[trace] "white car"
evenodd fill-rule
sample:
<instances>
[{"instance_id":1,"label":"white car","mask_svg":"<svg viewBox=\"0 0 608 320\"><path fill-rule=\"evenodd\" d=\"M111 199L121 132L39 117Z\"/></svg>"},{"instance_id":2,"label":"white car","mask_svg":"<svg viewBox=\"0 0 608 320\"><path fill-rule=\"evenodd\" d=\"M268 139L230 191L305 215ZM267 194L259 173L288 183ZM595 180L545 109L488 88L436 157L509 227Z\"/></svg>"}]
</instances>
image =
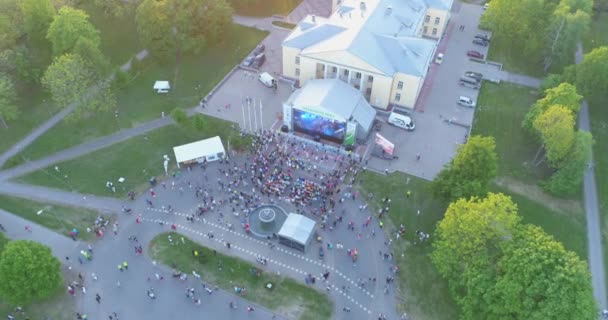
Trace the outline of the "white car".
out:
<instances>
[{"instance_id":1,"label":"white car","mask_svg":"<svg viewBox=\"0 0 608 320\"><path fill-rule=\"evenodd\" d=\"M436 57L434 62L437 64L442 64L444 56L444 54L442 53L438 53Z\"/></svg>"},{"instance_id":2,"label":"white car","mask_svg":"<svg viewBox=\"0 0 608 320\"><path fill-rule=\"evenodd\" d=\"M483 7L484 10L487 10L490 4L489 2L488 2L484 4Z\"/></svg>"}]
</instances>

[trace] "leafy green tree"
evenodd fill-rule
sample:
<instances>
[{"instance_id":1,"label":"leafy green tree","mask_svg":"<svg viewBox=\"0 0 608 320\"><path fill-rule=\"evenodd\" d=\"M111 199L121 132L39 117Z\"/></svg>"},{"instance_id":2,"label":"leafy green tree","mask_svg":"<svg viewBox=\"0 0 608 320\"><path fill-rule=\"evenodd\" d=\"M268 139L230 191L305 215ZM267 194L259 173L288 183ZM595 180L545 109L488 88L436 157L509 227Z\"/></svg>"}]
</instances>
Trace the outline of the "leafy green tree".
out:
<instances>
[{"instance_id":1,"label":"leafy green tree","mask_svg":"<svg viewBox=\"0 0 608 320\"><path fill-rule=\"evenodd\" d=\"M24 26L25 30L30 38L39 41L44 40L50 25L56 13L55 7L53 5L50 0L22 0L21 5L21 9L23 14Z\"/></svg>"},{"instance_id":2,"label":"leafy green tree","mask_svg":"<svg viewBox=\"0 0 608 320\"><path fill-rule=\"evenodd\" d=\"M207 129L208 123L208 122L202 114L198 113L192 117L192 121L195 129L196 129L199 131L203 132Z\"/></svg>"},{"instance_id":3,"label":"leafy green tree","mask_svg":"<svg viewBox=\"0 0 608 320\"><path fill-rule=\"evenodd\" d=\"M591 20L593 0L561 0L551 16L548 31L547 55L549 58L545 64L545 70L548 69L551 63L568 63L576 49L577 42L588 30Z\"/></svg>"},{"instance_id":4,"label":"leafy green tree","mask_svg":"<svg viewBox=\"0 0 608 320\"><path fill-rule=\"evenodd\" d=\"M17 97L15 89L13 83L11 79L7 74L0 73L0 121L6 129L8 126L6 121L15 120L19 115L19 110L16 104Z\"/></svg>"},{"instance_id":5,"label":"leafy green tree","mask_svg":"<svg viewBox=\"0 0 608 320\"><path fill-rule=\"evenodd\" d=\"M158 0L145 0L137 7L136 14L136 21L138 34L143 45L154 54L158 56L167 56L175 53L175 42L176 40L173 21L172 21L170 1L166 0L156 1Z\"/></svg>"},{"instance_id":6,"label":"leafy green tree","mask_svg":"<svg viewBox=\"0 0 608 320\"><path fill-rule=\"evenodd\" d=\"M540 137L546 152L546 155L550 165L557 168L571 150L575 139L575 123L573 113L567 108L560 105L553 105L534 120L534 129L538 131Z\"/></svg>"},{"instance_id":7,"label":"leafy green tree","mask_svg":"<svg viewBox=\"0 0 608 320\"><path fill-rule=\"evenodd\" d=\"M46 298L56 293L61 286L62 280L60 269L61 265L58 259L53 256L50 248L36 242L30 241L11 241L5 247L0 258L0 296L5 300L13 304L26 305L38 299Z\"/></svg>"},{"instance_id":8,"label":"leafy green tree","mask_svg":"<svg viewBox=\"0 0 608 320\"><path fill-rule=\"evenodd\" d=\"M79 55L88 66L90 69L95 71L99 76L105 75L110 67L110 62L104 55L99 48L96 43L87 38L82 37L77 40L72 53Z\"/></svg>"},{"instance_id":9,"label":"leafy green tree","mask_svg":"<svg viewBox=\"0 0 608 320\"><path fill-rule=\"evenodd\" d=\"M547 181L543 183L543 187L548 191L554 194L562 196L576 194L580 189L583 181L586 168L591 159L593 140L591 133L582 131L578 131L576 137L573 148L562 162L560 166Z\"/></svg>"},{"instance_id":10,"label":"leafy green tree","mask_svg":"<svg viewBox=\"0 0 608 320\"><path fill-rule=\"evenodd\" d=\"M608 80L608 46L604 46L595 49L585 55L582 62L576 66L576 86L583 96L590 100L599 101L607 96Z\"/></svg>"},{"instance_id":11,"label":"leafy green tree","mask_svg":"<svg viewBox=\"0 0 608 320\"><path fill-rule=\"evenodd\" d=\"M4 49L13 48L16 44L18 39L21 38L24 32L23 27L23 16L19 4L21 0L0 0L0 49Z\"/></svg>"},{"instance_id":12,"label":"leafy green tree","mask_svg":"<svg viewBox=\"0 0 608 320\"><path fill-rule=\"evenodd\" d=\"M98 47L100 43L99 31L89 22L87 12L69 7L62 7L54 18L48 30L47 38L52 44L54 56L57 56L71 52L80 38L86 38Z\"/></svg>"},{"instance_id":13,"label":"leafy green tree","mask_svg":"<svg viewBox=\"0 0 608 320\"><path fill-rule=\"evenodd\" d=\"M186 112L182 109L180 108L176 108L172 110L170 115L175 122L181 125L185 125L189 124L188 121L188 116Z\"/></svg>"},{"instance_id":14,"label":"leafy green tree","mask_svg":"<svg viewBox=\"0 0 608 320\"><path fill-rule=\"evenodd\" d=\"M566 250L561 243L555 241L553 237L545 233L540 227L529 225L518 226L512 239L501 243L501 253L496 266L496 281L490 293L489 305L492 309L491 315L485 319L519 319L534 320L557 319L575 319L588 320L597 319L597 307L593 296L590 273L587 264L574 253Z\"/></svg>"},{"instance_id":15,"label":"leafy green tree","mask_svg":"<svg viewBox=\"0 0 608 320\"><path fill-rule=\"evenodd\" d=\"M525 116L525 117L521 125L531 133L536 133L533 125L536 118L542 114L553 105L559 105L564 106L574 114L579 112L582 96L578 94L575 86L567 82L563 82L556 86L550 88L544 91L544 97L540 99L533 105ZM552 80L547 80L544 82L551 81L554 86L557 76L551 76L546 79L554 79Z\"/></svg>"},{"instance_id":16,"label":"leafy green tree","mask_svg":"<svg viewBox=\"0 0 608 320\"><path fill-rule=\"evenodd\" d=\"M103 10L106 15L117 17L123 17L128 11L134 9L132 7L134 3L137 3L137 1L112 0L94 0L93 2L95 6Z\"/></svg>"},{"instance_id":17,"label":"leafy green tree","mask_svg":"<svg viewBox=\"0 0 608 320\"><path fill-rule=\"evenodd\" d=\"M461 198L468 198L472 196L483 196L487 191L488 183L496 176L497 168L497 156L495 150L495 141L493 137L471 136L466 144L459 146L456 155L452 160L438 175L432 183L432 189L435 195L445 199L453 200Z\"/></svg>"},{"instance_id":18,"label":"leafy green tree","mask_svg":"<svg viewBox=\"0 0 608 320\"><path fill-rule=\"evenodd\" d=\"M69 116L73 121L81 118L89 113L111 110L116 106L116 101L110 86L110 82L97 77L96 73L92 70L89 67L79 55L71 54L64 54L56 59L44 74L42 81L43 86L50 92L54 102L57 106L62 108L67 106L72 103L76 103L78 108Z\"/></svg>"}]
</instances>

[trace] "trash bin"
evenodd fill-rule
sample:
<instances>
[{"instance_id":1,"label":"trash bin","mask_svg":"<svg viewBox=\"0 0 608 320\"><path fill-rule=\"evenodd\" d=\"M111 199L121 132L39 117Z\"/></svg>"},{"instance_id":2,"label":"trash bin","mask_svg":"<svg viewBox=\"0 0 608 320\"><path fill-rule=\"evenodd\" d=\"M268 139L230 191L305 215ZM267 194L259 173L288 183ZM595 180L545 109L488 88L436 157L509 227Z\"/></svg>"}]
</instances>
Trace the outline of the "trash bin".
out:
<instances>
[{"instance_id":1,"label":"trash bin","mask_svg":"<svg viewBox=\"0 0 608 320\"><path fill-rule=\"evenodd\" d=\"M151 186L155 186L157 182L156 178L155 177L151 177L149 180L149 182Z\"/></svg>"}]
</instances>

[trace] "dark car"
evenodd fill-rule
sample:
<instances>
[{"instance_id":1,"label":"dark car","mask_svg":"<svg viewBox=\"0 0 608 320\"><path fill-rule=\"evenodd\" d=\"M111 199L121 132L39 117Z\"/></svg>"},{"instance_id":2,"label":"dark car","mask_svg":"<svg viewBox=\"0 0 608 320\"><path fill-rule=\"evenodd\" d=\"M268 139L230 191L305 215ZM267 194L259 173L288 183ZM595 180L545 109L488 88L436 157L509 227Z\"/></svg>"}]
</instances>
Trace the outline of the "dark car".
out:
<instances>
[{"instance_id":1,"label":"dark car","mask_svg":"<svg viewBox=\"0 0 608 320\"><path fill-rule=\"evenodd\" d=\"M472 43L478 45L485 47L487 47L488 46L488 42L484 40L480 39L477 39L477 38L473 40Z\"/></svg>"},{"instance_id":2,"label":"dark car","mask_svg":"<svg viewBox=\"0 0 608 320\"><path fill-rule=\"evenodd\" d=\"M242 63L242 66L246 67L250 67L253 63L255 58L255 56L251 55L247 57L246 57Z\"/></svg>"},{"instance_id":3,"label":"dark car","mask_svg":"<svg viewBox=\"0 0 608 320\"><path fill-rule=\"evenodd\" d=\"M485 41L490 42L490 38L489 35L481 33L477 33L474 37L476 39L484 40Z\"/></svg>"},{"instance_id":4,"label":"dark car","mask_svg":"<svg viewBox=\"0 0 608 320\"><path fill-rule=\"evenodd\" d=\"M480 59L484 59L484 55L477 51L471 50L467 52L467 56L474 58Z\"/></svg>"},{"instance_id":5,"label":"dark car","mask_svg":"<svg viewBox=\"0 0 608 320\"><path fill-rule=\"evenodd\" d=\"M256 47L253 52L253 55L256 56L264 52L265 50L265 45L263 44L261 44L257 46Z\"/></svg>"},{"instance_id":6,"label":"dark car","mask_svg":"<svg viewBox=\"0 0 608 320\"><path fill-rule=\"evenodd\" d=\"M482 80L483 76L483 74L476 72L470 71L468 71L464 73L465 76L471 78L475 79L479 81Z\"/></svg>"},{"instance_id":7,"label":"dark car","mask_svg":"<svg viewBox=\"0 0 608 320\"><path fill-rule=\"evenodd\" d=\"M264 53L261 53L256 56L255 57L253 62L251 66L251 67L256 68L260 68L263 64L264 63L266 58Z\"/></svg>"}]
</instances>

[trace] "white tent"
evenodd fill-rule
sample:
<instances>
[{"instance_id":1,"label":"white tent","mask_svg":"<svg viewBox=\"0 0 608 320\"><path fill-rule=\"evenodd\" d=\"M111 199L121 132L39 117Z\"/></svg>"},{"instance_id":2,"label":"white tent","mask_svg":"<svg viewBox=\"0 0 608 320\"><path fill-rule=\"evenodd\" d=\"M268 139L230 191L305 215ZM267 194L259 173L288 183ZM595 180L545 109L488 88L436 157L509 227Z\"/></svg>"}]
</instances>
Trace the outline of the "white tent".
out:
<instances>
[{"instance_id":1,"label":"white tent","mask_svg":"<svg viewBox=\"0 0 608 320\"><path fill-rule=\"evenodd\" d=\"M225 155L225 150L223 145L219 136L179 146L173 148L178 168L181 163L192 163L196 162L201 163L205 161L213 161L218 160Z\"/></svg>"},{"instance_id":2,"label":"white tent","mask_svg":"<svg viewBox=\"0 0 608 320\"><path fill-rule=\"evenodd\" d=\"M285 245L305 252L308 245L314 232L315 221L299 214L290 213L281 228L278 234L280 243Z\"/></svg>"},{"instance_id":3,"label":"white tent","mask_svg":"<svg viewBox=\"0 0 608 320\"><path fill-rule=\"evenodd\" d=\"M170 91L170 86L169 81L156 81L153 88L157 93L168 93L169 89Z\"/></svg>"}]
</instances>

